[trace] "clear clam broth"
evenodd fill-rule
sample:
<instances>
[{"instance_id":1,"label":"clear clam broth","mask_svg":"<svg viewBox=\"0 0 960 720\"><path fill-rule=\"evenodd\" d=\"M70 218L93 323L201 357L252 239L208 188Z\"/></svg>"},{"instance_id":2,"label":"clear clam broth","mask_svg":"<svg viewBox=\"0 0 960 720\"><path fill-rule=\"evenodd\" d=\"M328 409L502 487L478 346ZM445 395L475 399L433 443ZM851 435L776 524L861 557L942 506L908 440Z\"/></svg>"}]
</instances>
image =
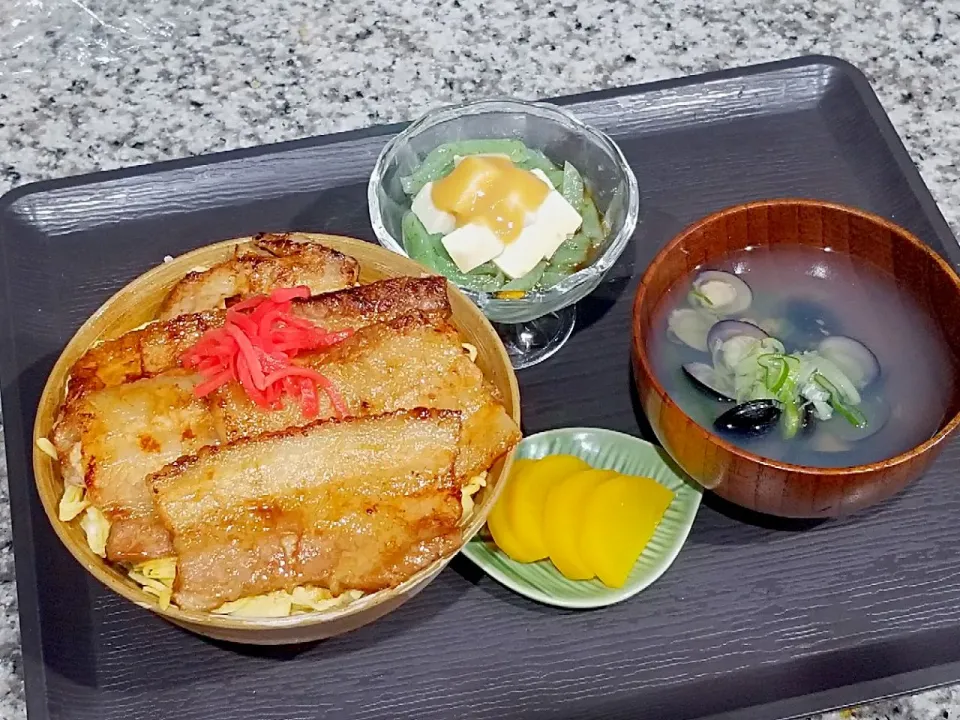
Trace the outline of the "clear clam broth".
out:
<instances>
[{"instance_id":1,"label":"clear clam broth","mask_svg":"<svg viewBox=\"0 0 960 720\"><path fill-rule=\"evenodd\" d=\"M909 295L899 290L891 277L843 253L795 246L745 249L698 269L676 282L656 310L652 336L647 338L648 349L656 376L670 396L690 418L713 433L715 418L736 404L714 400L693 386L680 367L688 362L710 362L710 355L677 342L666 329L671 311L689 305L687 296L697 275L704 270L722 270L736 274L751 287L753 298L750 308L732 317L758 322L773 319L781 322L782 330L772 334L784 343L788 352L811 350L827 335L844 335L863 342L878 358L882 373L863 393L862 408L867 416L890 413L884 426L872 436L852 442L836 442L836 425L848 422L840 417L815 422L810 432L785 441L778 428L759 438L744 438L724 433L723 438L755 454L788 463L820 467L845 467L881 461L905 452L933 436L943 424L950 395L949 350L935 325Z\"/></svg>"}]
</instances>

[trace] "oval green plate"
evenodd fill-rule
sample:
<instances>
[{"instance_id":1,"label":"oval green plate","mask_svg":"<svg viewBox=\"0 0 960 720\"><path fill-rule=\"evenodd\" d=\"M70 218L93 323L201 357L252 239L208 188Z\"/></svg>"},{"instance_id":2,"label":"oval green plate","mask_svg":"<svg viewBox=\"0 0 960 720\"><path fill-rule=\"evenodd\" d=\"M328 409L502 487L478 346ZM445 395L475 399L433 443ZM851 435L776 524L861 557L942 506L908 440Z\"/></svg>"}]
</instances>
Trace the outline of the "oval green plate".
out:
<instances>
[{"instance_id":1,"label":"oval green plate","mask_svg":"<svg viewBox=\"0 0 960 720\"><path fill-rule=\"evenodd\" d=\"M596 608L620 602L638 593L658 579L671 565L686 540L700 506L702 491L672 460L662 449L638 438L610 430L587 428L562 428L543 432L523 439L516 451L516 458L540 458L547 455L563 453L578 456L594 467L614 470L627 474L651 477L675 492L675 497L650 541L633 568L624 587L617 589L609 588L596 579L588 581L572 581L565 578L549 560L526 564L513 561L490 540L485 529L468 543L461 552L497 581L518 593L541 603L572 609Z\"/></svg>"}]
</instances>

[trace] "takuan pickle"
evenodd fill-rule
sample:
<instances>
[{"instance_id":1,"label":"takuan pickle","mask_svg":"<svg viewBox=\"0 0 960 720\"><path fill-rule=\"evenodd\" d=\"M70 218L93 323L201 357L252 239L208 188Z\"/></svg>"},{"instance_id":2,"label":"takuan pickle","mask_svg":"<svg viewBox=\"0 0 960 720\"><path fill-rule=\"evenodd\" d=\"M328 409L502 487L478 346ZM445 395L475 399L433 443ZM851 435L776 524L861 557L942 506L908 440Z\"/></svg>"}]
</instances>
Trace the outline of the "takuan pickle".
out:
<instances>
[{"instance_id":1,"label":"takuan pickle","mask_svg":"<svg viewBox=\"0 0 960 720\"><path fill-rule=\"evenodd\" d=\"M653 535L674 497L674 492L650 478L623 474L612 470L591 468L584 460L571 455L556 454L538 460L520 459L515 462L506 486L488 518L488 527L495 543L514 561L526 563L547 559L569 580L590 580L595 577L611 588L623 588L633 567Z\"/></svg>"}]
</instances>

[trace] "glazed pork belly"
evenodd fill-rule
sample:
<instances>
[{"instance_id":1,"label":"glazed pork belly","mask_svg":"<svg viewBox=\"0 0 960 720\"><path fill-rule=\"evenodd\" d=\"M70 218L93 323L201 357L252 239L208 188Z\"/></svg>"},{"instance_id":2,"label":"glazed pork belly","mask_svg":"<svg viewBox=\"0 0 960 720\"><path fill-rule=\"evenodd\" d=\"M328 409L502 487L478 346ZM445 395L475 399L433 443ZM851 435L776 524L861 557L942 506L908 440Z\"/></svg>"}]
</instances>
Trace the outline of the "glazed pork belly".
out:
<instances>
[{"instance_id":1,"label":"glazed pork belly","mask_svg":"<svg viewBox=\"0 0 960 720\"><path fill-rule=\"evenodd\" d=\"M178 367L182 355L196 343L206 331L223 327L227 311L215 310L179 316L168 320L155 322L114 339L105 341L88 350L73 366L67 392L71 397L90 390L113 386L155 375ZM446 280L440 277L413 278L397 277L292 302L292 313L331 331L355 329L379 322L388 321L416 311L449 315L451 311L446 288Z\"/></svg>"},{"instance_id":2,"label":"glazed pork belly","mask_svg":"<svg viewBox=\"0 0 960 720\"><path fill-rule=\"evenodd\" d=\"M161 306L159 319L166 320L182 315L224 308L233 300L241 300L257 294L268 294L273 288L284 287L308 286L312 296L353 286L358 279L359 265L355 259L314 241L310 234L301 233L260 234L249 242L238 244L235 256L208 269L189 273L173 287Z\"/></svg>"},{"instance_id":3,"label":"glazed pork belly","mask_svg":"<svg viewBox=\"0 0 960 720\"><path fill-rule=\"evenodd\" d=\"M484 378L481 371L464 350L459 333L442 314L414 313L388 322L367 326L330 350L298 357L294 362L319 372L329 380L343 399L350 416L363 416L407 408L424 407L457 410L463 414L463 429L457 466L458 476L469 477L482 472L519 440L519 430L505 409L495 387ZM233 382L213 394L211 405L221 436L227 441L307 423L296 403L287 403L282 410L266 410L256 404ZM329 397L320 393L320 418L333 417L336 413Z\"/></svg>"},{"instance_id":4,"label":"glazed pork belly","mask_svg":"<svg viewBox=\"0 0 960 720\"><path fill-rule=\"evenodd\" d=\"M72 481L90 487L89 499L112 521L106 552L110 560L131 562L171 555L172 546L146 491L145 476L183 455L195 454L199 447L282 430L336 415L327 395L321 391L318 418L306 419L296 403L286 402L281 410L268 410L257 406L235 382L202 399L193 398L192 390L199 377L177 369L151 378L89 392L65 406L53 438L60 458L76 457L82 467L96 469L79 473ZM348 416L365 416L418 406L460 411L463 419L456 468L457 477L469 478L482 472L519 440L519 428L506 412L496 391L466 354L457 329L440 313L413 313L388 322L367 326L333 348L297 358L295 362L321 372L335 387L346 403ZM162 442L126 440L130 428L138 428L136 435L159 438ZM120 442L124 452L112 450ZM112 452L101 451L106 443Z\"/></svg>"},{"instance_id":5,"label":"glazed pork belly","mask_svg":"<svg viewBox=\"0 0 960 720\"><path fill-rule=\"evenodd\" d=\"M194 398L193 390L198 377L183 370L89 393L72 402L55 427L52 440L60 458L65 482L86 486L88 500L105 514L112 526L107 543L107 557L115 561L132 561L172 555L168 532L158 521L152 498L145 483L145 477L184 455L195 453L202 447L219 441L206 400Z\"/></svg>"},{"instance_id":6,"label":"glazed pork belly","mask_svg":"<svg viewBox=\"0 0 960 720\"><path fill-rule=\"evenodd\" d=\"M462 481L455 472L461 417L456 411L417 409L382 415L317 423L201 450L195 457L181 459L149 479L163 521L170 529L179 564L173 597L179 608L208 611L237 598L307 585L323 586L336 594L349 590L372 592L399 584L459 545Z\"/></svg>"}]
</instances>

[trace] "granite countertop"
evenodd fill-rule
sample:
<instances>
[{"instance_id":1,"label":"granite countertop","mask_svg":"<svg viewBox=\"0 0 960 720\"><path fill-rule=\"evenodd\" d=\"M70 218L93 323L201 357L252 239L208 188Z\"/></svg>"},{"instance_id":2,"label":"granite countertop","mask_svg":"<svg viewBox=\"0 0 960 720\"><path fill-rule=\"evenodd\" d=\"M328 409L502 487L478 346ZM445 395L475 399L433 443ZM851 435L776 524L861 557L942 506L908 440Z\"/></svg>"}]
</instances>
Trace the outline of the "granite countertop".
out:
<instances>
[{"instance_id":1,"label":"granite countertop","mask_svg":"<svg viewBox=\"0 0 960 720\"><path fill-rule=\"evenodd\" d=\"M855 63L867 74L954 232L960 231L960 108L960 0L830 0L750 3L746 0L610 0L580 4L565 0L429 0L425 2L273 0L246 3L224 0L140 3L112 0L6 0L0 32L0 192L26 182L308 136L412 118L433 105L493 94L542 97L647 81L813 53L837 55ZM0 719L25 718L9 509L6 482L0 483ZM831 714L824 718L930 718L960 717L960 686Z\"/></svg>"}]
</instances>

